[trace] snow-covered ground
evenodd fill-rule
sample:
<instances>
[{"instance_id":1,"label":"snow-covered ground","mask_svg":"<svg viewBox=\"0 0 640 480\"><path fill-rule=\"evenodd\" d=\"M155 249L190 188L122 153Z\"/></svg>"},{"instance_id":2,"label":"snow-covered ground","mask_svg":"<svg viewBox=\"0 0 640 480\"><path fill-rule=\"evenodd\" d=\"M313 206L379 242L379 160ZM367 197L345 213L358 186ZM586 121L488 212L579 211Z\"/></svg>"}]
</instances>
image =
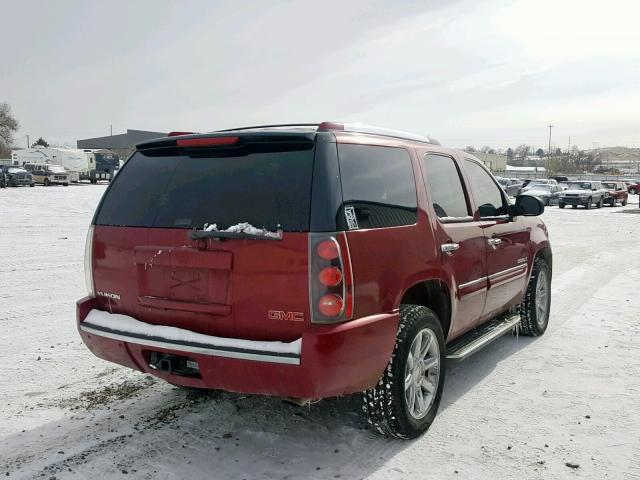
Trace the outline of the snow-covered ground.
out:
<instances>
[{"instance_id":1,"label":"snow-covered ground","mask_svg":"<svg viewBox=\"0 0 640 480\"><path fill-rule=\"evenodd\" d=\"M589 210L548 208L544 215L554 247L554 272L551 323L546 335L538 339L506 336L463 363L449 366L440 413L428 434L412 442L386 440L364 428L357 396L322 401L309 407L295 407L278 399L219 393L189 392L99 360L83 346L75 330L74 301L84 295L82 256L86 228L105 186L85 186L0 189L0 366L0 475L12 478L96 478L335 479L464 479L583 478L640 479L640 255L639 216L622 210L638 210L638 197L632 197L630 206Z\"/></svg>"}]
</instances>

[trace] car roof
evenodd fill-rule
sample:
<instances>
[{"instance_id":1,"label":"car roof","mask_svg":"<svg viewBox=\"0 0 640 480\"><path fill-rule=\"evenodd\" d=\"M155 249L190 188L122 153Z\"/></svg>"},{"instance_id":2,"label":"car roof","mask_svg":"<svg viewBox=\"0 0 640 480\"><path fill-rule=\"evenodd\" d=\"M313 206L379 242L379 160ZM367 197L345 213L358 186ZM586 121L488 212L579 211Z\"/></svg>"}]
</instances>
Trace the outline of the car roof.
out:
<instances>
[{"instance_id":1,"label":"car roof","mask_svg":"<svg viewBox=\"0 0 640 480\"><path fill-rule=\"evenodd\" d=\"M183 139L223 136L231 134L287 134L311 136L321 132L350 133L400 139L407 141L440 146L440 142L431 137L398 130L375 126L353 123L323 122L319 123L308 123L261 125L238 127L204 133L178 132L172 132L165 137L149 140L138 144L136 148L151 148L157 145L170 143L176 137Z\"/></svg>"}]
</instances>

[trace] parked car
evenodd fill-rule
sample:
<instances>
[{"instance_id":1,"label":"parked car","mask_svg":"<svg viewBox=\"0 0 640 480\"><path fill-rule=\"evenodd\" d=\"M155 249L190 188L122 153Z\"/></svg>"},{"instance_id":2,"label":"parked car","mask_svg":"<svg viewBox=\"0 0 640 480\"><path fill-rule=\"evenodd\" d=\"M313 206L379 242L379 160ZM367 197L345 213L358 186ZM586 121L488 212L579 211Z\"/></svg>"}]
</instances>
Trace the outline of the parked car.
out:
<instances>
[{"instance_id":1,"label":"parked car","mask_svg":"<svg viewBox=\"0 0 640 480\"><path fill-rule=\"evenodd\" d=\"M605 199L605 203L612 206L615 206L617 202L621 202L622 206L626 206L628 199L628 193L625 184L622 182L602 182L603 187L608 190L608 195Z\"/></svg>"},{"instance_id":2,"label":"parked car","mask_svg":"<svg viewBox=\"0 0 640 480\"><path fill-rule=\"evenodd\" d=\"M640 182L636 181L635 183L631 182L629 182L627 189L628 193L634 195L640 193Z\"/></svg>"},{"instance_id":3,"label":"parked car","mask_svg":"<svg viewBox=\"0 0 640 480\"><path fill-rule=\"evenodd\" d=\"M552 179L531 179L529 180L525 180L525 181L522 188L524 189L531 188L535 185L557 185L558 183L556 180Z\"/></svg>"},{"instance_id":4,"label":"parked car","mask_svg":"<svg viewBox=\"0 0 640 480\"><path fill-rule=\"evenodd\" d=\"M28 186L32 187L36 184L34 184L32 175L24 169L20 167L16 166L2 166L1 169L5 173L6 177L6 182L7 186Z\"/></svg>"},{"instance_id":5,"label":"parked car","mask_svg":"<svg viewBox=\"0 0 640 480\"><path fill-rule=\"evenodd\" d=\"M519 194L522 195L528 195L538 197L543 202L545 206L557 205L559 201L559 195L564 189L558 185L546 184L536 184L531 187L526 189Z\"/></svg>"},{"instance_id":6,"label":"parked car","mask_svg":"<svg viewBox=\"0 0 640 480\"><path fill-rule=\"evenodd\" d=\"M564 209L565 205L570 205L576 209L578 205L582 205L589 210L594 203L597 208L601 208L608 194L608 192L599 181L572 181L568 182L568 189L560 193L559 203L559 207Z\"/></svg>"},{"instance_id":7,"label":"parked car","mask_svg":"<svg viewBox=\"0 0 640 480\"><path fill-rule=\"evenodd\" d=\"M513 197L517 196L520 191L522 187L522 183L514 179L499 177L495 177L499 184L505 191L509 196Z\"/></svg>"},{"instance_id":8,"label":"parked car","mask_svg":"<svg viewBox=\"0 0 640 480\"><path fill-rule=\"evenodd\" d=\"M470 154L442 147L427 137L371 127L326 123L313 126L254 127L213 133L167 137L140 144L107 189L89 228L85 255L88 296L77 302L77 327L84 343L98 357L156 376L176 385L296 398L301 402L362 391L363 409L375 431L404 439L418 436L428 428L436 414L444 386L445 360L461 360L518 325L521 335L543 335L549 321L552 256L546 226L537 216L545 210L539 198L521 195L513 204L483 164Z\"/></svg>"},{"instance_id":9,"label":"parked car","mask_svg":"<svg viewBox=\"0 0 640 480\"><path fill-rule=\"evenodd\" d=\"M8 177L7 175L1 167L0 170L0 188L6 188L8 185Z\"/></svg>"},{"instance_id":10,"label":"parked car","mask_svg":"<svg viewBox=\"0 0 640 480\"><path fill-rule=\"evenodd\" d=\"M553 179L557 181L559 183L568 181L568 176L558 175L556 176L552 176L551 179Z\"/></svg>"},{"instance_id":11,"label":"parked car","mask_svg":"<svg viewBox=\"0 0 640 480\"><path fill-rule=\"evenodd\" d=\"M44 186L59 185L68 186L70 181L69 176L64 167L58 165L41 163L25 163L23 168L32 174L34 183L43 184Z\"/></svg>"}]
</instances>

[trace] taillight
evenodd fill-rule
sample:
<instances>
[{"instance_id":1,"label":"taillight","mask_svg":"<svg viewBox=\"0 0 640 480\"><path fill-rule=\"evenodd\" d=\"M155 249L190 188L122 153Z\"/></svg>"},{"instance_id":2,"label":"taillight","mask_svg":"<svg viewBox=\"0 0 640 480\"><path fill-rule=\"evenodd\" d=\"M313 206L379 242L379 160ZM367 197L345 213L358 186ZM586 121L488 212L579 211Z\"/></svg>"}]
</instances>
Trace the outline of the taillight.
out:
<instances>
[{"instance_id":1,"label":"taillight","mask_svg":"<svg viewBox=\"0 0 640 480\"><path fill-rule=\"evenodd\" d=\"M353 280L347 241L344 231L336 234L326 233L309 233L309 243L310 307L312 314L312 323L336 323L352 319L353 312Z\"/></svg>"},{"instance_id":2,"label":"taillight","mask_svg":"<svg viewBox=\"0 0 640 480\"><path fill-rule=\"evenodd\" d=\"M85 282L88 296L93 297L95 296L94 282L93 277L93 245L94 229L94 225L90 225L87 233L85 245L84 260Z\"/></svg>"}]
</instances>

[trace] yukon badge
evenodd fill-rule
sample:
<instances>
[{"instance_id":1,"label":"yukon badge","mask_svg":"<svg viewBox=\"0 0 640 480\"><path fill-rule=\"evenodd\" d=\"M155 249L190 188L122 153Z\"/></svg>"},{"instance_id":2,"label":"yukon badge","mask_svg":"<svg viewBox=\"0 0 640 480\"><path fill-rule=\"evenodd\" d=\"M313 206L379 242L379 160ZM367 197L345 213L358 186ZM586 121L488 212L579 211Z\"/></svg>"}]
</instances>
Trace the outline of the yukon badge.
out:
<instances>
[{"instance_id":1,"label":"yukon badge","mask_svg":"<svg viewBox=\"0 0 640 480\"><path fill-rule=\"evenodd\" d=\"M269 320L282 320L287 321L300 322L304 321L304 316L303 312L288 312L273 310L268 310L268 316Z\"/></svg>"},{"instance_id":2,"label":"yukon badge","mask_svg":"<svg viewBox=\"0 0 640 480\"><path fill-rule=\"evenodd\" d=\"M96 292L98 296L107 298L115 300L120 300L121 296L120 295L116 293L99 291L97 292Z\"/></svg>"},{"instance_id":3,"label":"yukon badge","mask_svg":"<svg viewBox=\"0 0 640 480\"><path fill-rule=\"evenodd\" d=\"M353 206L348 206L344 208L344 210L345 218L347 222L348 229L351 230L355 230L359 229L359 228L356 215L355 210Z\"/></svg>"}]
</instances>

